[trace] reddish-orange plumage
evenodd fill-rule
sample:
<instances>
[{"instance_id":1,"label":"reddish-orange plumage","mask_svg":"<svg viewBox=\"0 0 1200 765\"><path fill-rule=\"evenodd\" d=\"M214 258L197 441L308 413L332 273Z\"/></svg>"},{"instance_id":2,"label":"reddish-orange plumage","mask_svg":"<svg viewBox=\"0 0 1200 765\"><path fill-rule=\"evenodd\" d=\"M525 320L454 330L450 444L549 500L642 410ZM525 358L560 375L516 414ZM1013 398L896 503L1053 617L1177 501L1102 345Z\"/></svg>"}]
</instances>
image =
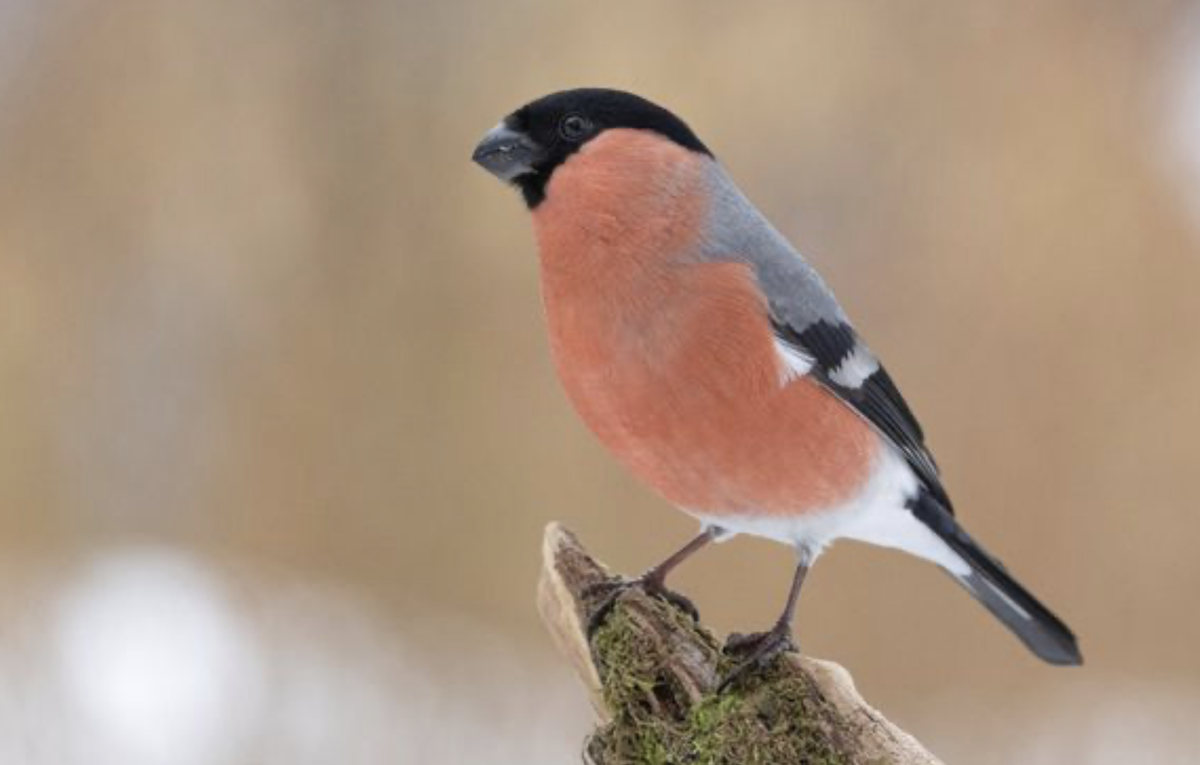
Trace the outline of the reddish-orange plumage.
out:
<instances>
[{"instance_id":1,"label":"reddish-orange plumage","mask_svg":"<svg viewBox=\"0 0 1200 765\"><path fill-rule=\"evenodd\" d=\"M593 432L635 473L675 505L706 516L754 515L787 516L831 508L850 499L867 479L880 439L860 417L807 377L782 385L783 370L761 293L747 264L700 262L696 245L710 204L702 157L645 131L610 130L587 145L554 173L545 202L533 212L542 265L544 296L555 360L568 395Z\"/></svg>"}]
</instances>

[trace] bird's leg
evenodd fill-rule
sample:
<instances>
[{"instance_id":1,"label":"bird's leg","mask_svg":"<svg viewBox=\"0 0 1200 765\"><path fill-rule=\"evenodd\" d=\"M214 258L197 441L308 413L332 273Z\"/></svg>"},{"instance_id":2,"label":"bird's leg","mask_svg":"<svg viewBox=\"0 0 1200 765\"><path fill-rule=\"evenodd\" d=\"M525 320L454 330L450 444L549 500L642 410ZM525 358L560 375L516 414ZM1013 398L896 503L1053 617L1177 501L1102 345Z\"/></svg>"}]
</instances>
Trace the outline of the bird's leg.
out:
<instances>
[{"instance_id":1,"label":"bird's leg","mask_svg":"<svg viewBox=\"0 0 1200 765\"><path fill-rule=\"evenodd\" d=\"M767 666L772 659L785 652L798 650L792 635L791 626L799 594L813 557L807 549L802 548L784 610L774 626L769 631L746 635L735 633L730 635L723 649L726 654L742 658L742 662L726 676L718 688L719 693L751 671Z\"/></svg>"},{"instance_id":2,"label":"bird's leg","mask_svg":"<svg viewBox=\"0 0 1200 765\"><path fill-rule=\"evenodd\" d=\"M604 597L591 612L585 629L590 639L609 613L622 593L631 588L637 587L676 606L698 621L700 617L695 606L687 597L666 588L665 581L667 574L693 554L727 532L717 526L708 526L685 546L635 579L629 580L619 578L594 585L582 592L585 599L603 593Z\"/></svg>"}]
</instances>

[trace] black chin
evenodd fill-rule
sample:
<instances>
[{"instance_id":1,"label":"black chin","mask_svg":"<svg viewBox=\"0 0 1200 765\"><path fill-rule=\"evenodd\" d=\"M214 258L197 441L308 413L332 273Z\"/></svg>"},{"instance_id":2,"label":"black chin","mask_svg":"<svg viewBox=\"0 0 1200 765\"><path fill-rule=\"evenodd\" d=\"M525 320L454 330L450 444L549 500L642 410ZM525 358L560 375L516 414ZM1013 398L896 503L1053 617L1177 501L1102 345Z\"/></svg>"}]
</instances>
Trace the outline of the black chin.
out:
<instances>
[{"instance_id":1,"label":"black chin","mask_svg":"<svg viewBox=\"0 0 1200 765\"><path fill-rule=\"evenodd\" d=\"M536 209L545 199L546 193L546 185L549 179L549 173L535 171L523 174L511 180L512 184L520 190L525 203L530 210Z\"/></svg>"}]
</instances>

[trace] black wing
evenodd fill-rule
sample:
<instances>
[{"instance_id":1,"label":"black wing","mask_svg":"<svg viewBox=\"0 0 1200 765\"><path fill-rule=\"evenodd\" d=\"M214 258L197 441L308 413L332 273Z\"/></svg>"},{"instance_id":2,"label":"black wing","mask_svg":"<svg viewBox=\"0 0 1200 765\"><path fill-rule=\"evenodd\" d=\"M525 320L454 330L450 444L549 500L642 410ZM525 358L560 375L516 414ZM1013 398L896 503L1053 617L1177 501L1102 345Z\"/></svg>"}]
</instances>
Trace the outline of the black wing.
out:
<instances>
[{"instance_id":1,"label":"black wing","mask_svg":"<svg viewBox=\"0 0 1200 765\"><path fill-rule=\"evenodd\" d=\"M896 446L932 496L952 512L951 504L941 483L938 466L925 444L923 431L886 370L878 362L850 325L843 322L818 321L798 332L791 326L773 318L772 322L776 335L780 340L813 360L812 374L816 380L863 416L873 427Z\"/></svg>"}]
</instances>

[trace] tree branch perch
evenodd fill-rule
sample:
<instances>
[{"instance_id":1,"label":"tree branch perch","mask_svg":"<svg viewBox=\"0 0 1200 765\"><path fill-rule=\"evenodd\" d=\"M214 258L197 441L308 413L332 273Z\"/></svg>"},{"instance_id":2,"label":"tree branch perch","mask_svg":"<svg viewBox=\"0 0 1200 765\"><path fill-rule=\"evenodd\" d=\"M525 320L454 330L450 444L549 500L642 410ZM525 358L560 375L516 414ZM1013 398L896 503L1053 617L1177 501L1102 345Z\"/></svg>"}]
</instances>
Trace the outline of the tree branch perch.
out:
<instances>
[{"instance_id":1,"label":"tree branch perch","mask_svg":"<svg viewBox=\"0 0 1200 765\"><path fill-rule=\"evenodd\" d=\"M847 671L836 664L791 654L718 696L714 689L733 661L724 655L712 633L669 605L634 588L625 592L589 647L583 627L592 606L583 595L590 586L612 578L605 567L590 556L570 531L552 522L545 531L537 607L557 647L571 661L591 696L601 724L585 744L584 758L595 765L631 765L638 763L705 765L860 763L939 764L913 737L893 725L859 696Z\"/></svg>"}]
</instances>

